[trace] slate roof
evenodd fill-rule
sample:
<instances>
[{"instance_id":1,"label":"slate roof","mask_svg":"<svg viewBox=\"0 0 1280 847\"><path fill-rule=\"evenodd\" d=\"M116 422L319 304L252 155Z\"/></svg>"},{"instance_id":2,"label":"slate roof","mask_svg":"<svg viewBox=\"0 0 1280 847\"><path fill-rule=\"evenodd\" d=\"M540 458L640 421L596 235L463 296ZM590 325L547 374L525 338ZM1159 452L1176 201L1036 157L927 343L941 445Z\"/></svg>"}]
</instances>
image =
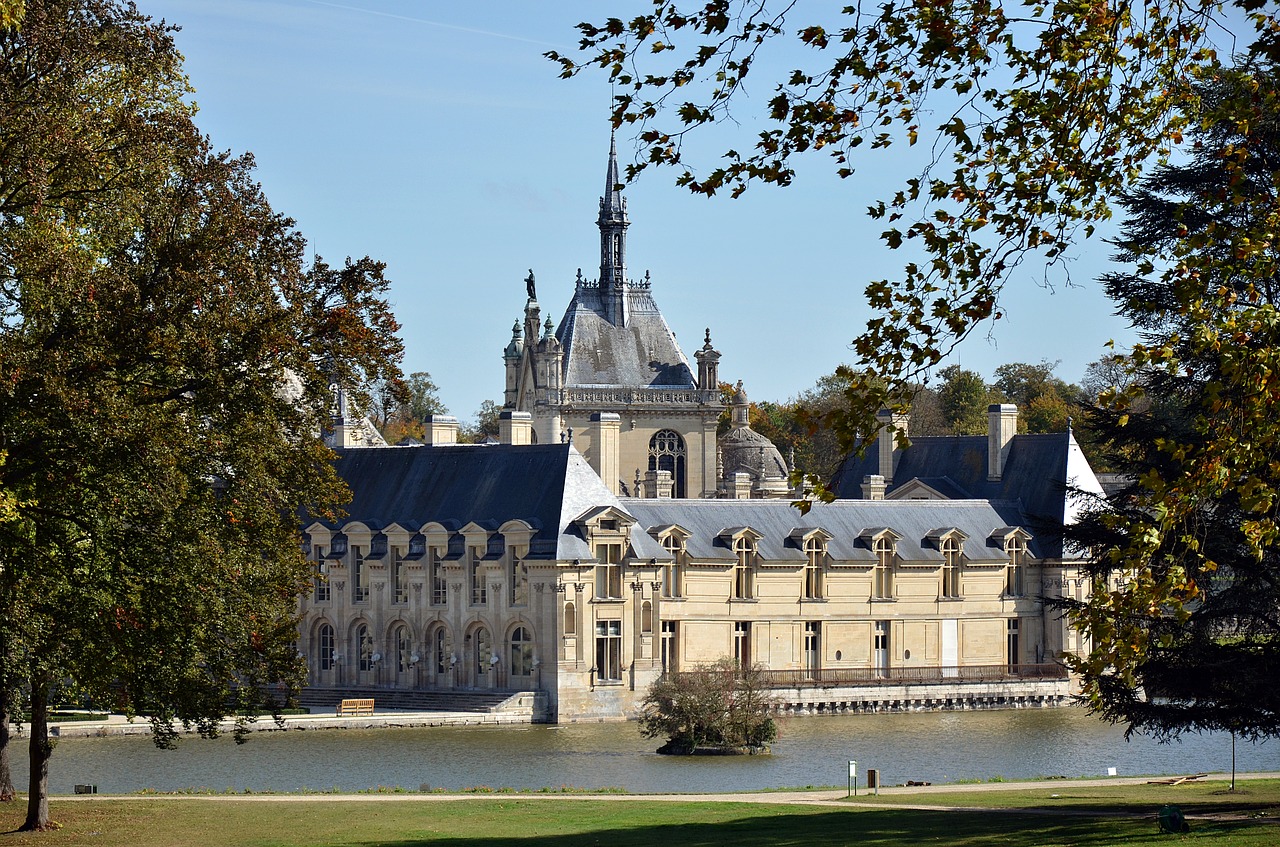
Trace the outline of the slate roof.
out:
<instances>
[{"instance_id":1,"label":"slate roof","mask_svg":"<svg viewBox=\"0 0 1280 847\"><path fill-rule=\"evenodd\" d=\"M1051 541L1071 511L1067 499L1069 456L1079 450L1070 432L1049 434L1026 434L1013 436L1000 480L992 482L987 479L988 436L921 436L912 438L910 448L894 452L893 483L886 489L886 497L916 479L947 496L1015 502L1023 515L1022 524L1038 539L1044 556L1061 556L1061 541ZM873 447L862 456L850 455L833 478L832 488L839 498L857 499L862 497L861 484L865 476L879 473L877 452Z\"/></svg>"},{"instance_id":2,"label":"slate roof","mask_svg":"<svg viewBox=\"0 0 1280 847\"><path fill-rule=\"evenodd\" d=\"M949 501L838 500L830 504L818 503L804 516L786 500L622 499L622 505L647 529L677 524L692 533L685 546L694 561L732 561L734 556L725 531L746 525L762 535L757 547L763 561L800 562L806 558L795 529L820 528L829 533L828 554L837 561L874 562L871 538L880 529L889 528L900 535L896 549L900 558L907 561L941 562L941 552L927 540L930 533L943 528L957 527L967 536L963 550L970 560L1004 560L1003 542L988 541L995 530L1011 526L1027 526L1016 502L971 500ZM1043 557L1034 538L1029 545L1032 556Z\"/></svg>"},{"instance_id":3,"label":"slate roof","mask_svg":"<svg viewBox=\"0 0 1280 847\"><path fill-rule=\"evenodd\" d=\"M537 530L530 544L530 558L555 559L591 559L593 554L572 522L592 506L620 504L578 452L566 443L541 445L463 445L349 449L338 451L337 469L352 491L352 501L345 507L349 517L338 524L324 522L335 529L353 519L379 529L394 523L406 528L416 528L433 521L458 529L472 521L492 531L512 519L524 520ZM662 548L640 531L632 542L637 555L650 557L663 554Z\"/></svg>"},{"instance_id":4,"label":"slate roof","mask_svg":"<svg viewBox=\"0 0 1280 847\"><path fill-rule=\"evenodd\" d=\"M647 288L630 288L626 292L629 314L625 327L615 326L606 319L600 288L579 284L555 334L564 349L564 386L569 387L592 387L697 388L696 381L685 356Z\"/></svg>"}]
</instances>

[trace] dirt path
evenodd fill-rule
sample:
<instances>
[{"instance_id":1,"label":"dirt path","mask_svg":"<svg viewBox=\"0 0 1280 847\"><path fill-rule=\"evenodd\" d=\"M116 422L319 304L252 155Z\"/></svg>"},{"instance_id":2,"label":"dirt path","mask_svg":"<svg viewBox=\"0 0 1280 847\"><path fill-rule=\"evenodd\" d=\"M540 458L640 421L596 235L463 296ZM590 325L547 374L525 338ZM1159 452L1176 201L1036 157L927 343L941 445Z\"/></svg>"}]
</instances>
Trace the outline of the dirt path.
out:
<instances>
[{"instance_id":1,"label":"dirt path","mask_svg":"<svg viewBox=\"0 0 1280 847\"><path fill-rule=\"evenodd\" d=\"M1046 814L1089 817L1150 817L1150 813L1063 808L1039 809L956 806L924 802L884 804L846 797L846 790L803 790L767 792L698 794L484 793L301 794L181 794L65 795L54 798L59 801L203 800L282 803L297 802L427 802L505 800L608 800L612 801L760 803L781 805L904 809L926 811L982 811L1024 814ZM1144 784L1153 777L1119 777L1119 778L962 784L881 788L880 794L918 796L923 800L931 795L959 792L993 792L1019 790L1044 790L1049 793L1062 789ZM1237 781L1280 778L1280 772L1237 774ZM1222 816L1211 814L1193 816L1202 819L1234 816L1229 812ZM1229 776L1225 774L1211 774L1209 778L1217 782ZM865 796L867 789L859 788L860 796Z\"/></svg>"}]
</instances>

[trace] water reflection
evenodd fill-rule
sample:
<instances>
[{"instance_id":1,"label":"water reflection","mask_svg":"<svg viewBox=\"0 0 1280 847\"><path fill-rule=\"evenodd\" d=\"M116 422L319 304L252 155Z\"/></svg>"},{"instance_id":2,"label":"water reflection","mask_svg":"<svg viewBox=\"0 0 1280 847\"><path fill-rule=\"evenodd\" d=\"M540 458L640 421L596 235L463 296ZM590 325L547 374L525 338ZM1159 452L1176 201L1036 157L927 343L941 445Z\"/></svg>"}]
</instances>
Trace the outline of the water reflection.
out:
<instances>
[{"instance_id":1,"label":"water reflection","mask_svg":"<svg viewBox=\"0 0 1280 847\"><path fill-rule=\"evenodd\" d=\"M533 789L548 787L623 788L635 792L698 792L845 784L848 759L879 769L886 785L911 780L938 782L973 779L1103 775L1114 766L1120 775L1228 770L1232 759L1229 735L1193 735L1167 746L1142 737L1125 743L1122 731L1074 709L973 712L944 712L785 719L772 755L755 757L664 757L653 753L657 743L640 737L635 723L518 727L467 727L258 733L240 747L227 738L211 741L184 739L176 751L156 750L147 738L66 739L59 744L51 764L50 785L53 793L70 793L74 783L96 783L102 792L123 793L148 788L167 791L200 788L241 791L358 790L395 785L416 791L422 784L452 790L479 786ZM1280 770L1280 744L1237 744L1237 765L1240 771ZM25 739L18 740L15 782L25 786Z\"/></svg>"}]
</instances>

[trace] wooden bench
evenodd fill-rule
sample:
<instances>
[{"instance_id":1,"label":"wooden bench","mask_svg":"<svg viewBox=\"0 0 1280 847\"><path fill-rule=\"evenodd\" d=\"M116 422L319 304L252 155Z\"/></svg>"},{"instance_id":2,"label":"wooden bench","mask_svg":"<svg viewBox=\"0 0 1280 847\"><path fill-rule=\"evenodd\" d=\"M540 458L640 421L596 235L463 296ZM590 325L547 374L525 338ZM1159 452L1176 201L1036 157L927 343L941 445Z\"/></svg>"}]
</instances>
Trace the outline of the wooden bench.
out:
<instances>
[{"instance_id":1,"label":"wooden bench","mask_svg":"<svg viewBox=\"0 0 1280 847\"><path fill-rule=\"evenodd\" d=\"M366 699L344 699L336 706L336 716L365 716L372 715L374 711L374 699L368 698Z\"/></svg>"}]
</instances>

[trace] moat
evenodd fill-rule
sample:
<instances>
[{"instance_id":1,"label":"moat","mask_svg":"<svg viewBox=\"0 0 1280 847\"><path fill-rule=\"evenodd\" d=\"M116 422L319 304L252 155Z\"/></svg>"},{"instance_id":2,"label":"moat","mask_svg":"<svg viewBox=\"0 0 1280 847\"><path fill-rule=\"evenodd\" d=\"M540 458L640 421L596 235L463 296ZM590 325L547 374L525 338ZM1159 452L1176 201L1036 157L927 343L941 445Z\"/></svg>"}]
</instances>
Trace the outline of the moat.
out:
<instances>
[{"instance_id":1,"label":"moat","mask_svg":"<svg viewBox=\"0 0 1280 847\"><path fill-rule=\"evenodd\" d=\"M462 790L469 788L618 788L633 792L712 792L845 784L849 759L857 760L860 775L869 767L879 769L884 784L1107 775L1113 766L1119 776L1230 770L1232 750L1229 735L1192 735L1169 745L1139 736L1126 743L1122 729L1107 725L1077 709L1026 710L885 714L783 719L770 756L678 757L657 755L658 741L640 737L636 723L263 732L238 747L229 737L211 741L186 736L175 751L157 750L146 737L66 739L59 743L51 762L50 785L53 793L71 793L74 783L95 783L101 792L172 791L359 791L382 788ZM1280 742L1236 744L1239 771L1280 771ZM25 735L15 739L15 783L25 786Z\"/></svg>"}]
</instances>

